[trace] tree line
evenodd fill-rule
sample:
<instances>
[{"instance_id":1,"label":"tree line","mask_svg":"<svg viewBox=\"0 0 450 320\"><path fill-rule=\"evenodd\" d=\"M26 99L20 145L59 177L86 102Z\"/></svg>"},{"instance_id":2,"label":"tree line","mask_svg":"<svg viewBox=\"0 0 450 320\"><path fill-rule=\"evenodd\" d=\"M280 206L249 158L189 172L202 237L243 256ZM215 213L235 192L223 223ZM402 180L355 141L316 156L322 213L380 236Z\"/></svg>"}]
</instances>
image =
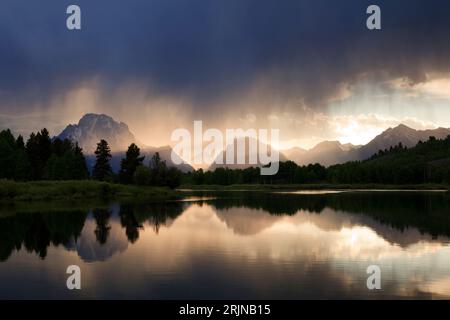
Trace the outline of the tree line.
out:
<instances>
[{"instance_id":1,"label":"tree line","mask_svg":"<svg viewBox=\"0 0 450 320\"><path fill-rule=\"evenodd\" d=\"M420 141L415 147L407 148L400 143L385 150L381 150L365 161L353 161L328 167L317 164L310 164L302 167L291 161L280 162L278 174L271 176L261 176L259 168L234 169L218 168L214 171L204 171L200 169L184 175L184 183L198 185L266 184L298 184L321 183L346 184L411 184L434 183L450 184L450 136L445 139L437 139L431 136L427 142Z\"/></svg>"},{"instance_id":2,"label":"tree line","mask_svg":"<svg viewBox=\"0 0 450 320\"><path fill-rule=\"evenodd\" d=\"M92 177L97 180L117 182L125 184L135 184L143 186L148 185L169 187L173 189L180 185L182 175L181 171L174 167L169 167L164 159L163 161L157 151L150 160L148 167L143 164L145 157L140 155L140 149L137 145L133 143L129 146L124 158L121 160L119 174L115 175L110 164L111 155L111 151L106 140L102 139L98 144L95 152L96 158L96 162L93 168Z\"/></svg>"},{"instance_id":3,"label":"tree line","mask_svg":"<svg viewBox=\"0 0 450 320\"><path fill-rule=\"evenodd\" d=\"M140 155L140 148L133 142L129 147L123 160L122 158L119 174L114 174L110 162L112 157L110 148L106 140L100 140L95 151L96 161L90 175L83 152L78 144L68 139L50 138L48 130L44 128L36 133L32 132L26 142L21 134L16 139L9 129L0 131L0 179L9 179L17 181L58 180L81 180L90 178L96 180L127 184L162 186L174 188L180 184L182 173L177 169L169 166L163 161L158 153L154 154L148 166L144 165L144 157Z\"/></svg>"},{"instance_id":4,"label":"tree line","mask_svg":"<svg viewBox=\"0 0 450 320\"><path fill-rule=\"evenodd\" d=\"M344 164L332 166L327 169L328 173L328 180L332 183L368 183L391 184L411 184L434 183L450 184L450 136L444 139L438 139L429 136L429 140L424 142L420 141L417 145L411 148L407 148L400 143L398 145L385 150L381 150L369 159L361 162L348 162Z\"/></svg>"},{"instance_id":5,"label":"tree line","mask_svg":"<svg viewBox=\"0 0 450 320\"><path fill-rule=\"evenodd\" d=\"M88 173L85 158L80 147L69 140L51 139L48 132L45 128L38 132L31 134L26 142L21 135L15 138L9 129L0 132L0 178L20 181L39 180L67 180L84 179L88 178Z\"/></svg>"},{"instance_id":6,"label":"tree line","mask_svg":"<svg viewBox=\"0 0 450 320\"><path fill-rule=\"evenodd\" d=\"M277 174L270 176L261 175L260 167L253 167L242 169L216 168L214 171L205 171L201 169L185 174L183 183L197 185L221 185L244 184L292 184L321 183L327 181L327 169L323 166L319 164L310 164L306 166L300 166L291 160L284 162L280 162Z\"/></svg>"},{"instance_id":7,"label":"tree line","mask_svg":"<svg viewBox=\"0 0 450 320\"><path fill-rule=\"evenodd\" d=\"M20 135L16 139L9 129L0 132L0 179L10 179L18 181L49 180L71 180L92 179L127 184L162 186L175 188L182 183L200 185L265 184L292 184L325 183L347 184L360 183L395 184L450 183L450 136L445 139L438 139L431 137L425 142L420 141L415 147L407 148L401 144L380 151L365 161L354 161L336 165L327 168L317 163L301 166L291 161L280 162L278 174L271 176L262 176L259 168L233 169L221 168L211 171L197 170L184 174L161 159L159 153L155 153L146 166L144 163L145 157L140 155L140 148L134 142L129 146L124 158L121 160L119 174L114 173L110 163L112 156L107 140L100 140L95 151L96 160L91 174L88 169L82 149L77 144L67 139L62 140L58 138L51 139L46 128L36 133L31 133L27 141Z\"/></svg>"}]
</instances>

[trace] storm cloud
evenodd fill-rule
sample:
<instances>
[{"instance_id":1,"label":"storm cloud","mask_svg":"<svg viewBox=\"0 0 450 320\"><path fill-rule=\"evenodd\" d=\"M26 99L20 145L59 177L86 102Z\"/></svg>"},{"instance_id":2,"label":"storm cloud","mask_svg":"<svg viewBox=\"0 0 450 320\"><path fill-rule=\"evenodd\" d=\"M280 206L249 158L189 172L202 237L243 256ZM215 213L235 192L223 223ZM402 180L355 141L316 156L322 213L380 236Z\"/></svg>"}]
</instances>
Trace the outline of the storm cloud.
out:
<instances>
[{"instance_id":1,"label":"storm cloud","mask_svg":"<svg viewBox=\"0 0 450 320\"><path fill-rule=\"evenodd\" d=\"M19 0L2 0L0 14L0 111L4 114L35 112L68 99L63 95L80 87L95 88L99 103L108 104L113 114L117 104L117 93L128 87L137 99L168 99L172 106L180 102L181 113L195 118L200 116L223 119L223 115L237 113L236 118L248 113L269 112L294 112L304 107L326 112L329 102L344 97L360 82L381 83L402 77L412 86L425 81L432 75L450 73L450 40L450 3L444 0L382 1L348 0L344 1L306 0L212 0L110 0L98 1L78 0L74 1L56 0L35 1ZM82 31L70 31L65 27L66 7L75 3L82 8ZM366 28L367 6L375 3L382 8L382 30L371 31Z\"/></svg>"}]
</instances>

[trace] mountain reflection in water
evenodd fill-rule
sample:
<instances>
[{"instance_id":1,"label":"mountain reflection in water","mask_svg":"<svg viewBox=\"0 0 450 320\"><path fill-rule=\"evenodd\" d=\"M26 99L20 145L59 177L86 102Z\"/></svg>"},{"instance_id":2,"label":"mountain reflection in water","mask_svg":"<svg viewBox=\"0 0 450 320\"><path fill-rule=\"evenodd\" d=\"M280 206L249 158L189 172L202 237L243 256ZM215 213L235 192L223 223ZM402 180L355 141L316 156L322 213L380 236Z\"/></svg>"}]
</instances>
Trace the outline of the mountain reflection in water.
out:
<instances>
[{"instance_id":1,"label":"mountain reflection in water","mask_svg":"<svg viewBox=\"0 0 450 320\"><path fill-rule=\"evenodd\" d=\"M437 298L450 297L450 198L447 193L355 192L321 194L290 194L255 192L228 192L223 194L211 192L192 192L188 200L156 204L120 202L98 205L92 205L92 209L74 209L72 204L49 208L35 208L31 205L1 207L0 215L0 298L30 297L35 298L72 297L77 298L311 298L389 298L394 297ZM69 292L65 287L65 268L70 264L80 265L83 273L83 291ZM375 292L366 289L366 267L372 264L381 265L383 278L382 290ZM31 287L16 285L25 281L35 284Z\"/></svg>"}]
</instances>

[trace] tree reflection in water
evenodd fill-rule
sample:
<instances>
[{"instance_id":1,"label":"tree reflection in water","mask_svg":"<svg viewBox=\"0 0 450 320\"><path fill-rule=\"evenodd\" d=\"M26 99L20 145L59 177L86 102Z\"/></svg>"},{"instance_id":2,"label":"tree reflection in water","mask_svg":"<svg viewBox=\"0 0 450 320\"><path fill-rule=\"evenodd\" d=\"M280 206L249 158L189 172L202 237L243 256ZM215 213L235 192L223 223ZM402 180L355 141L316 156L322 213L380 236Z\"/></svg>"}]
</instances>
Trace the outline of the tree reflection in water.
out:
<instances>
[{"instance_id":1,"label":"tree reflection in water","mask_svg":"<svg viewBox=\"0 0 450 320\"><path fill-rule=\"evenodd\" d=\"M373 220L401 231L411 228L417 228L423 235L430 235L434 238L441 236L450 237L450 196L446 193L367 192L312 195L303 195L250 192L231 192L222 197L214 193L215 199L194 202L142 203L122 202L116 210L111 210L114 205L83 210L74 210L46 211L41 208L35 211L30 208L23 210L17 210L13 207L0 207L0 261L6 261L14 251L20 251L23 247L28 252L37 254L41 259L45 259L49 245L62 246L69 250L75 250L77 242L82 232L86 219L92 219L95 223L95 240L102 245L107 245L111 230L112 222L117 220L124 232L129 243L136 243L144 227L149 226L158 234L162 226L170 227L172 223L189 205L207 203L217 210L236 208L245 208L258 209L273 215L294 215L300 210L319 215L326 208L355 215L364 215ZM211 194L196 192L197 197ZM92 216L87 214L92 211Z\"/></svg>"}]
</instances>

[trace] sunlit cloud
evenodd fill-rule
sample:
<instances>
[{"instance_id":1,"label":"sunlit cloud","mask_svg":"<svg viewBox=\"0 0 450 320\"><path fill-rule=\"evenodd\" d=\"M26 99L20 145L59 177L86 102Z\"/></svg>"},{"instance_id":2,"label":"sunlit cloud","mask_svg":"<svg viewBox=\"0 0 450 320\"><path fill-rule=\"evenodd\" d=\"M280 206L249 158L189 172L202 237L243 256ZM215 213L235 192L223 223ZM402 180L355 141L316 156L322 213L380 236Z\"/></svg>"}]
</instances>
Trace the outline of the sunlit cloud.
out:
<instances>
[{"instance_id":1,"label":"sunlit cloud","mask_svg":"<svg viewBox=\"0 0 450 320\"><path fill-rule=\"evenodd\" d=\"M450 100L450 77L438 77L440 76L435 77L431 77L425 81L413 84L406 79L402 78L395 79L390 81L390 85L395 89L400 90L404 92L406 96L411 97L424 97L434 99L445 99Z\"/></svg>"},{"instance_id":2,"label":"sunlit cloud","mask_svg":"<svg viewBox=\"0 0 450 320\"><path fill-rule=\"evenodd\" d=\"M371 113L355 115L331 115L305 108L303 114L297 119L294 114L285 114L274 117L270 117L270 122L272 126L279 126L283 128L282 133L282 137L289 137L281 141L281 149L286 149L294 147L301 147L307 149L314 147L318 143L327 140L339 141L344 144L349 143L356 145L361 145L369 142L388 128L404 124L414 129L418 130L433 129L437 127L435 123L418 119L413 117L407 117L399 118L380 115Z\"/></svg>"}]
</instances>

